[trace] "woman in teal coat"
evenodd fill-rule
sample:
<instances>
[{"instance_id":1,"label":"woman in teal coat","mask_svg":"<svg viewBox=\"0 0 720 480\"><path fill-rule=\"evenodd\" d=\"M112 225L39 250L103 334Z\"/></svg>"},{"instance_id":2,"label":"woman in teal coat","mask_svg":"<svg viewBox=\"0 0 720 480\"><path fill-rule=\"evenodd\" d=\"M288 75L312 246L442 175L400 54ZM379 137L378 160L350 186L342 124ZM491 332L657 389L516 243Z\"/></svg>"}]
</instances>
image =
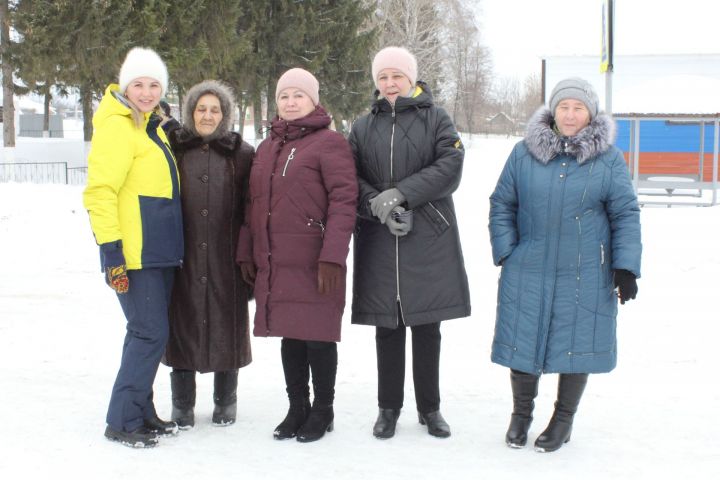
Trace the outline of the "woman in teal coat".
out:
<instances>
[{"instance_id":1,"label":"woman in teal coat","mask_svg":"<svg viewBox=\"0 0 720 480\"><path fill-rule=\"evenodd\" d=\"M573 418L590 373L610 372L616 365L616 321L618 296L622 303L636 296L641 254L639 208L622 153L612 145L615 127L611 118L598 112L598 98L591 85L578 77L559 82L550 96L549 108L543 107L529 121L526 138L517 144L510 155L490 200L490 231L494 264L502 267L498 290L497 316L491 361L510 368L514 407L506 440L509 447L518 448L526 444L540 374L559 373L558 397L550 424L534 444L537 451L555 451L569 440Z\"/></svg>"}]
</instances>

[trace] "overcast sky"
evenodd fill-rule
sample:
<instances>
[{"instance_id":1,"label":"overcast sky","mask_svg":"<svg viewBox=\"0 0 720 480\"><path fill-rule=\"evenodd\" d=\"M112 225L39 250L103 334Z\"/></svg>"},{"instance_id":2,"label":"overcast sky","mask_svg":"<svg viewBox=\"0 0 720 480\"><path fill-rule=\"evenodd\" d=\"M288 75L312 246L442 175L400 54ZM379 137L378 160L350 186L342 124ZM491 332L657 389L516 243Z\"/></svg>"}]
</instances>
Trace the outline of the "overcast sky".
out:
<instances>
[{"instance_id":1,"label":"overcast sky","mask_svg":"<svg viewBox=\"0 0 720 480\"><path fill-rule=\"evenodd\" d=\"M600 55L602 0L478 0L477 16L483 42L492 52L495 73L500 76L524 77L532 73L540 73L541 57L549 55ZM615 0L615 54L720 53L720 0Z\"/></svg>"}]
</instances>

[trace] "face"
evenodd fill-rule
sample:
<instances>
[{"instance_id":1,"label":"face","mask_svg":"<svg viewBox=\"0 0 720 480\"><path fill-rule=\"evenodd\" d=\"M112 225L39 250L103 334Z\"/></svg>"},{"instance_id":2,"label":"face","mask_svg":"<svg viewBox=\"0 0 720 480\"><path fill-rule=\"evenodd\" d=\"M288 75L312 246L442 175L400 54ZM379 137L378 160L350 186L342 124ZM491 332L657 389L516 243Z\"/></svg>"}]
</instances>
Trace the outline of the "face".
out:
<instances>
[{"instance_id":1,"label":"face","mask_svg":"<svg viewBox=\"0 0 720 480\"><path fill-rule=\"evenodd\" d=\"M572 99L565 99L558 103L554 113L555 122L561 134L568 137L575 135L590 123L590 113L584 103L578 100Z\"/></svg>"},{"instance_id":2,"label":"face","mask_svg":"<svg viewBox=\"0 0 720 480\"><path fill-rule=\"evenodd\" d=\"M154 79L147 77L139 77L131 81L128 85L125 92L125 97L129 100L143 113L147 113L153 111L158 104L162 94L162 88L160 82Z\"/></svg>"},{"instance_id":3,"label":"face","mask_svg":"<svg viewBox=\"0 0 720 480\"><path fill-rule=\"evenodd\" d=\"M281 91L277 99L278 113L279 117L288 121L295 120L304 117L316 109L311 98L305 92L296 88L290 87Z\"/></svg>"},{"instance_id":4,"label":"face","mask_svg":"<svg viewBox=\"0 0 720 480\"><path fill-rule=\"evenodd\" d=\"M196 131L203 137L210 135L215 131L222 121L223 117L220 101L216 95L212 94L205 94L199 98L193 112L193 118Z\"/></svg>"},{"instance_id":5,"label":"face","mask_svg":"<svg viewBox=\"0 0 720 480\"><path fill-rule=\"evenodd\" d=\"M383 69L378 73L377 84L380 94L392 104L394 104L398 96L406 95L410 92L412 85L409 78L399 71L394 69Z\"/></svg>"}]
</instances>

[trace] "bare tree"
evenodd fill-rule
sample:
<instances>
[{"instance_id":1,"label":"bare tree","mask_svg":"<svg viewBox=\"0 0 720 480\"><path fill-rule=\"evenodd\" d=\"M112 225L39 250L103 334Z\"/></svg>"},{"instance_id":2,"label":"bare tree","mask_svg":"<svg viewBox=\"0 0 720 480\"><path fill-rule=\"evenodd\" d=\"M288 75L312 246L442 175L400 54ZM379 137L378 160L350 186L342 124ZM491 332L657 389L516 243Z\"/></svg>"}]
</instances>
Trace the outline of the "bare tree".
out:
<instances>
[{"instance_id":1,"label":"bare tree","mask_svg":"<svg viewBox=\"0 0 720 480\"><path fill-rule=\"evenodd\" d=\"M490 90L492 67L488 49L481 44L478 24L471 12L467 0L444 0L445 15L446 21L444 29L445 56L447 69L450 73L444 99L451 110L454 121L459 128L472 134L477 131L485 113L488 94Z\"/></svg>"},{"instance_id":2,"label":"bare tree","mask_svg":"<svg viewBox=\"0 0 720 480\"><path fill-rule=\"evenodd\" d=\"M428 83L433 91L438 90L442 83L444 55L441 39L444 26L441 11L443 2L436 0L378 0L375 15L375 21L379 31L379 48L393 45L405 47L414 54L418 62L418 77Z\"/></svg>"}]
</instances>

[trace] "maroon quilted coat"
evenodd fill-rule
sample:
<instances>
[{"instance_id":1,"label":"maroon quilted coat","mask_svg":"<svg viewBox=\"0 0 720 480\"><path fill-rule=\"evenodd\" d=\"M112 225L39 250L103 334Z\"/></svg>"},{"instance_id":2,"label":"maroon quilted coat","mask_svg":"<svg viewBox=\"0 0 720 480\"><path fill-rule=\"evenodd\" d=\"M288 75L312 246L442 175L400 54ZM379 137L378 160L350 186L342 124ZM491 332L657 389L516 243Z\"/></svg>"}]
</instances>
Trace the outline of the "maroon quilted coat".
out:
<instances>
[{"instance_id":1,"label":"maroon quilted coat","mask_svg":"<svg viewBox=\"0 0 720 480\"><path fill-rule=\"evenodd\" d=\"M342 135L328 129L331 119L322 107L318 106L311 114L293 121L273 120L270 138L262 142L258 148L250 176L250 194L245 226L241 228L236 259L238 263L252 261L258 269L254 291L256 304L254 336L278 336L303 340L339 341L345 300L345 281L334 293L327 295L318 293L318 261L340 264L345 272L351 234L354 228L358 190L353 156L348 143Z\"/></svg>"}]
</instances>

